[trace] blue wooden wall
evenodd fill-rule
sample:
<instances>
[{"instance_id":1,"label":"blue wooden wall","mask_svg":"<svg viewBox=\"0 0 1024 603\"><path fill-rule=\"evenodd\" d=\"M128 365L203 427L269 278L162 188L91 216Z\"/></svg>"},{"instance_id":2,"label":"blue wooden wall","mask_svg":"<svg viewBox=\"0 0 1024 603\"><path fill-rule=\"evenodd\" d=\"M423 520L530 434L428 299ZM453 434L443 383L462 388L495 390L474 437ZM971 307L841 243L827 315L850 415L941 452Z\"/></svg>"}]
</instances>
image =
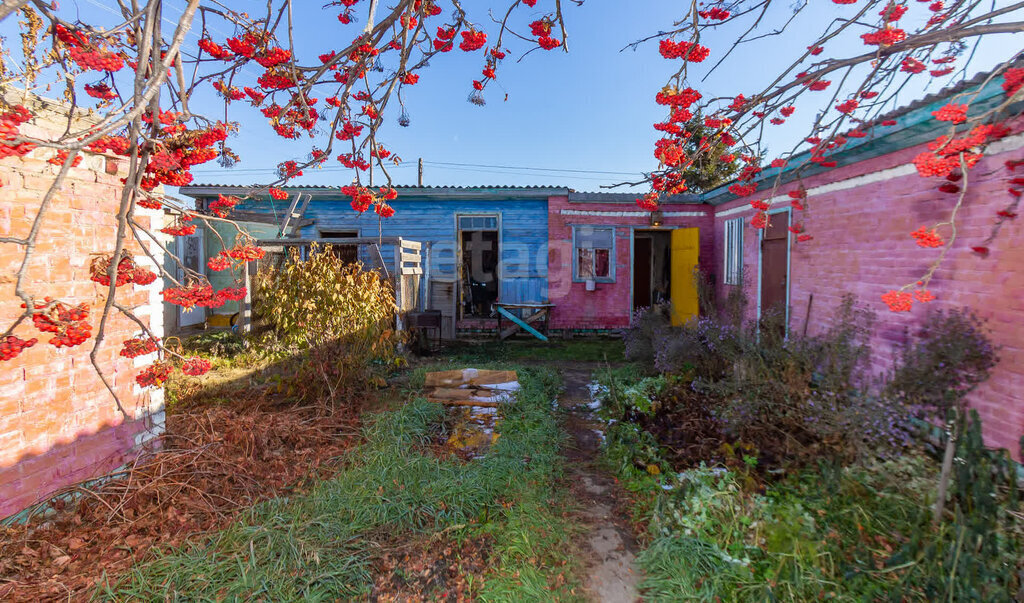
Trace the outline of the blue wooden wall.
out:
<instances>
[{"instance_id":1,"label":"blue wooden wall","mask_svg":"<svg viewBox=\"0 0 1024 603\"><path fill-rule=\"evenodd\" d=\"M500 294L503 302L535 302L547 299L547 278L548 220L546 199L429 199L403 196L391 202L396 212L392 218L380 219L372 210L360 215L352 210L348 198L313 198L304 217L315 220L315 224L302 230L303 238L318 238L320 230L356 230L361 237L399 237L431 244L430 275L452 278L456 275L455 253L456 247L456 216L462 214L495 214L499 215L500 243L502 256ZM286 201L275 201L272 208L268 201L250 201L239 205L239 209L284 215L289 205ZM393 265L393 247L385 246L381 251L390 270Z\"/></svg>"}]
</instances>

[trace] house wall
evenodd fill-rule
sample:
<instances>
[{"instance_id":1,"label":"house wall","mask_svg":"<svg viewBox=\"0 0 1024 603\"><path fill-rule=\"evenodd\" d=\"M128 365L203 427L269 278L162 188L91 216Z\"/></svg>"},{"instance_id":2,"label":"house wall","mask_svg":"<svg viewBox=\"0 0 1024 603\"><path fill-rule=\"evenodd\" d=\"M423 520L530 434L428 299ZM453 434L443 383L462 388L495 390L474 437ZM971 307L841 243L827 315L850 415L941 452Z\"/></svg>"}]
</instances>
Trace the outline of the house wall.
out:
<instances>
[{"instance_id":1,"label":"house wall","mask_svg":"<svg viewBox=\"0 0 1024 603\"><path fill-rule=\"evenodd\" d=\"M570 202L566 196L550 197L548 207L548 250L549 298L554 307L551 316L551 329L617 329L629 327L632 310L632 233L634 229L650 229L650 213L639 209L634 204ZM573 229L574 225L592 225L615 226L615 281L611 283L597 282L595 291L586 291L585 283L572 283ZM702 270L711 271L715 265L712 259L714 241L712 209L708 206L696 204L666 204L661 208L664 213L663 229L696 227L700 229L699 263Z\"/></svg>"},{"instance_id":2,"label":"house wall","mask_svg":"<svg viewBox=\"0 0 1024 603\"><path fill-rule=\"evenodd\" d=\"M791 245L790 330L803 329L806 320L809 334L823 332L847 291L877 311L878 323L872 340L871 372L876 375L891 372L908 337L925 324L929 309L971 308L987 322L993 342L999 347L1000 362L989 379L969 397L983 419L986 440L990 445L1008 448L1019 459L1019 439L1024 432L1024 285L1024 226L1019 219L1006 221L986 258L970 251L990 234L997 212L1013 199L1006 190L1013 175L1003 163L1024 158L1024 135L1019 133L1024 124L1018 119L1012 136L990 145L985 158L969 172L968 192L957 218L957 240L929 286L938 299L928 304L917 304L911 313L891 313L879 298L883 293L920 278L940 251L918 247L909 234L917 228L947 219L957 196L935 190L943 180L920 177L910 161L927 147L922 145L882 155L809 178L803 183L808 190L808 211L794 214L815 240ZM758 233L749 226L752 196L716 207L715 254L724 259L724 219L744 217L744 249L745 285L749 294L748 317L756 316ZM790 183L772 201L773 209L790 205L786 193L796 186ZM727 286L719 284L719 295L725 295ZM809 296L815 297L808 315Z\"/></svg>"},{"instance_id":3,"label":"house wall","mask_svg":"<svg viewBox=\"0 0 1024 603\"><path fill-rule=\"evenodd\" d=\"M202 268L214 289L218 290L228 287L236 287L242 275L229 270L219 271L212 271L205 265L206 259L217 256L224 248L224 244L231 248L239 234L238 229L232 224L221 222L211 222L210 227L204 229L204 264ZM239 221L237 225L249 236L256 239L264 239L275 238L279 230L279 226L260 223ZM241 302L235 301L228 301L222 306L210 311L211 314L233 314L239 311ZM173 310L178 311L178 306L172 306Z\"/></svg>"},{"instance_id":4,"label":"house wall","mask_svg":"<svg viewBox=\"0 0 1024 603\"><path fill-rule=\"evenodd\" d=\"M500 215L501 275L501 300L507 302L537 302L547 297L547 199L519 199L503 197L482 197L478 199L429 199L403 195L390 203L395 209L395 216L381 220L372 211L360 214L352 210L348 200L340 196L336 199L313 199L304 217L315 220L315 225L302 229L301 236L315 238L320 230L358 230L361 237L399 237L430 244L430 272L432 277L456 277L456 214L496 214ZM273 211L267 201L239 204L239 209L269 213ZM382 256L389 269L393 264L393 247L384 245ZM275 206L279 216L287 210L287 201L276 201Z\"/></svg>"},{"instance_id":5,"label":"house wall","mask_svg":"<svg viewBox=\"0 0 1024 603\"><path fill-rule=\"evenodd\" d=\"M50 336L23 322L13 333L23 339L35 337L40 341L12 360L0 361L0 518L6 518L63 487L104 474L130 460L144 443L163 430L163 390L142 391L133 377L154 358L125 359L119 356L122 340L141 334L138 326L114 312L108 322L105 341L96 359L133 419L126 422L88 360L95 338L77 347L58 349L47 343ZM30 263L26 289L37 297L50 296L74 304L85 302L91 306L89 322L96 329L107 289L89 280L90 254L112 251L124 164L119 158L87 153L79 166L72 169L43 220L36 250ZM46 162L55 152L40 148L23 158L10 157L0 160L0 237L26 237L43 196L59 168ZM21 313L21 300L14 295L14 279L23 258L24 247L4 242L0 246L0 320L4 330ZM136 307L136 313L158 337L163 335L162 278L147 286L127 285L118 289L119 302ZM29 108L41 116L20 127L24 135L47 138L64 130L55 113L38 106ZM138 208L134 219L155 232L162 226L162 212ZM136 262L155 270L154 263L137 248L133 248ZM149 249L162 261L162 249L154 243Z\"/></svg>"}]
</instances>

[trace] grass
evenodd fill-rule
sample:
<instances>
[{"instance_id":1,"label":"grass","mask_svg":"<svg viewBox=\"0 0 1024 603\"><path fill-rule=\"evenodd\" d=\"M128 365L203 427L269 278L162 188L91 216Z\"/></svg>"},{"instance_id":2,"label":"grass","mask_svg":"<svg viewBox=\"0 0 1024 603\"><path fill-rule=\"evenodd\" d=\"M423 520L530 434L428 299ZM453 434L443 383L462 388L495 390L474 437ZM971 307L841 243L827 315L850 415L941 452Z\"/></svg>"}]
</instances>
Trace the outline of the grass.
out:
<instances>
[{"instance_id":1,"label":"grass","mask_svg":"<svg viewBox=\"0 0 1024 603\"><path fill-rule=\"evenodd\" d=\"M110 599L217 601L262 599L275 601L364 599L372 592L374 561L401 542L428 537L464 539L487 537L494 557L487 575L473 586L473 596L483 601L576 600L571 553L572 524L562 510L572 507L556 487L561 475L558 449L563 436L550 407L560 382L555 374L548 370L520 369L521 391L518 402L503 409L499 430L501 436L486 457L467 463L435 457L427 448L443 418L443 408L420 399L372 418L364 428L365 443L352 452L345 470L301 496L270 501L252 508L229 528L183 546L157 552L120 581L103 587L98 595Z\"/></svg>"}]
</instances>

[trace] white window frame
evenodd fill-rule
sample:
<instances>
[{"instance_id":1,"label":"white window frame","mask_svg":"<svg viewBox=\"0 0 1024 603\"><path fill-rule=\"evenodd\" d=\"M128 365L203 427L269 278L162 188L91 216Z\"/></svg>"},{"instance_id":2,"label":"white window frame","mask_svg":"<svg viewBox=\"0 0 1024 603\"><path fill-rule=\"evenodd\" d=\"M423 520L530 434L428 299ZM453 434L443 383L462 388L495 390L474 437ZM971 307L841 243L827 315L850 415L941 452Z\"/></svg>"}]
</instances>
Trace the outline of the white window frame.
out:
<instances>
[{"instance_id":1,"label":"white window frame","mask_svg":"<svg viewBox=\"0 0 1024 603\"><path fill-rule=\"evenodd\" d=\"M571 262L572 260L573 281L578 283L593 280L594 282L611 283L615 282L615 257L616 235L614 226L580 224L582 225L573 225L572 236L573 236L572 255ZM609 276L589 278L581 278L579 274L579 248L577 244L577 234L580 229L601 230L606 230L611 232L611 246L609 249ZM591 249L605 249L603 247Z\"/></svg>"},{"instance_id":2,"label":"white window frame","mask_svg":"<svg viewBox=\"0 0 1024 603\"><path fill-rule=\"evenodd\" d=\"M740 285L742 278L743 256L743 240L744 218L727 219L724 224L724 249L723 284L728 285Z\"/></svg>"}]
</instances>

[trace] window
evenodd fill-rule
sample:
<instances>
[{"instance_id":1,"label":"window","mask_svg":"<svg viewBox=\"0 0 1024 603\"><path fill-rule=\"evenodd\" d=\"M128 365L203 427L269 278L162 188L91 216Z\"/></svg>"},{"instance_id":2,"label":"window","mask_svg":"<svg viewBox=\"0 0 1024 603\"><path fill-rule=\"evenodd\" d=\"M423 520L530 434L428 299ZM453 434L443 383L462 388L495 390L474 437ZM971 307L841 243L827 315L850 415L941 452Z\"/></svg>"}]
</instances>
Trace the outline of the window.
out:
<instances>
[{"instance_id":1,"label":"window","mask_svg":"<svg viewBox=\"0 0 1024 603\"><path fill-rule=\"evenodd\" d=\"M592 280L606 282L614 282L614 227L575 226L574 231L574 280L579 281Z\"/></svg>"},{"instance_id":2,"label":"window","mask_svg":"<svg viewBox=\"0 0 1024 603\"><path fill-rule=\"evenodd\" d=\"M459 230L498 230L498 220L496 216L459 216Z\"/></svg>"},{"instance_id":3,"label":"window","mask_svg":"<svg viewBox=\"0 0 1024 603\"><path fill-rule=\"evenodd\" d=\"M724 285L739 285L742 277L742 269L743 247L742 237L744 222L742 217L725 221L725 246L724 255L725 259L724 272Z\"/></svg>"}]
</instances>

